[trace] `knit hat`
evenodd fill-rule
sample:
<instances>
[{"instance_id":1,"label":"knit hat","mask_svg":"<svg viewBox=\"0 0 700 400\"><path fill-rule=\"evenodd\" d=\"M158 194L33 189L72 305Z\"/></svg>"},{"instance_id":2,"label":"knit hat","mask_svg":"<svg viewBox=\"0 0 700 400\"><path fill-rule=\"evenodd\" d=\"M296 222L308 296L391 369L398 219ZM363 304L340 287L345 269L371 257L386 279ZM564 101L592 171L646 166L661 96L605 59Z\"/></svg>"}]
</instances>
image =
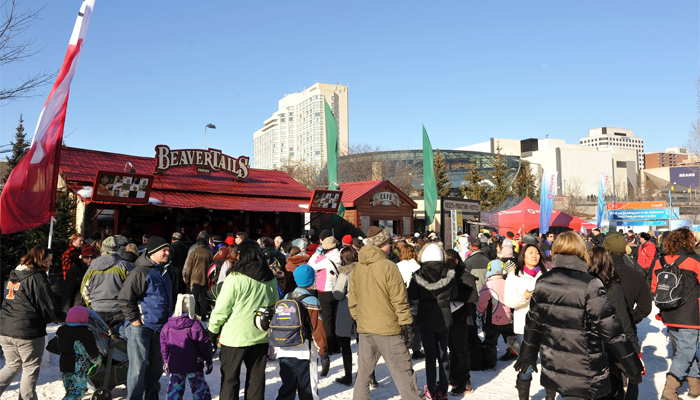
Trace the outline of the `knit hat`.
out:
<instances>
[{"instance_id":1,"label":"knit hat","mask_svg":"<svg viewBox=\"0 0 700 400\"><path fill-rule=\"evenodd\" d=\"M75 306L70 309L67 314L66 319L66 323L72 323L87 324L89 319L90 314L89 310L85 307L81 306Z\"/></svg>"},{"instance_id":2,"label":"knit hat","mask_svg":"<svg viewBox=\"0 0 700 400\"><path fill-rule=\"evenodd\" d=\"M490 277L494 275L502 275L503 273L504 268L503 263L499 260L493 260L488 263L487 268L486 278L488 279Z\"/></svg>"},{"instance_id":3,"label":"knit hat","mask_svg":"<svg viewBox=\"0 0 700 400\"><path fill-rule=\"evenodd\" d=\"M337 246L337 241L334 236L329 236L322 241L322 248L325 250L331 250L336 248Z\"/></svg>"},{"instance_id":4,"label":"knit hat","mask_svg":"<svg viewBox=\"0 0 700 400\"><path fill-rule=\"evenodd\" d=\"M132 237L131 236L131 231L127 229L126 229L122 231L120 235L121 236L128 238Z\"/></svg>"},{"instance_id":5,"label":"knit hat","mask_svg":"<svg viewBox=\"0 0 700 400\"><path fill-rule=\"evenodd\" d=\"M430 262L444 262L444 253L439 245L433 243L428 245L421 253L421 263Z\"/></svg>"},{"instance_id":6,"label":"knit hat","mask_svg":"<svg viewBox=\"0 0 700 400\"><path fill-rule=\"evenodd\" d=\"M226 238L225 243L229 246L230 246L234 245L235 241L235 237L231 236Z\"/></svg>"},{"instance_id":7,"label":"knit hat","mask_svg":"<svg viewBox=\"0 0 700 400\"><path fill-rule=\"evenodd\" d=\"M381 228L377 226L372 226L368 231L367 245L372 245L379 246L383 244L391 239L391 237L388 232Z\"/></svg>"},{"instance_id":8,"label":"knit hat","mask_svg":"<svg viewBox=\"0 0 700 400\"><path fill-rule=\"evenodd\" d=\"M306 247L306 242L301 238L297 238L299 239L295 239L292 243L292 245L298 247L300 250L304 251Z\"/></svg>"},{"instance_id":9,"label":"knit hat","mask_svg":"<svg viewBox=\"0 0 700 400\"><path fill-rule=\"evenodd\" d=\"M167 241L161 237L155 236L154 236L149 240L148 245L146 252L148 256L149 256L157 252L166 247L170 247Z\"/></svg>"},{"instance_id":10,"label":"knit hat","mask_svg":"<svg viewBox=\"0 0 700 400\"><path fill-rule=\"evenodd\" d=\"M296 283L298 287L305 288L312 286L314 284L316 276L315 272L312 267L307 264L303 264L296 268L293 273L294 278Z\"/></svg>"},{"instance_id":11,"label":"knit hat","mask_svg":"<svg viewBox=\"0 0 700 400\"><path fill-rule=\"evenodd\" d=\"M326 239L327 237L332 236L332 232L331 231L326 229L326 230L321 231L319 235L319 239L322 241Z\"/></svg>"},{"instance_id":12,"label":"knit hat","mask_svg":"<svg viewBox=\"0 0 700 400\"><path fill-rule=\"evenodd\" d=\"M109 253L116 252L118 249L119 245L116 240L113 236L108 236L102 243L101 249L103 254L105 253Z\"/></svg>"},{"instance_id":13,"label":"knit hat","mask_svg":"<svg viewBox=\"0 0 700 400\"><path fill-rule=\"evenodd\" d=\"M352 243L352 236L350 235L344 235L342 239L342 243L345 245L351 245Z\"/></svg>"},{"instance_id":14,"label":"knit hat","mask_svg":"<svg viewBox=\"0 0 700 400\"><path fill-rule=\"evenodd\" d=\"M504 240L504 241L502 245L502 249L501 253L503 258L512 258L514 255L513 248L513 244L511 240L509 239Z\"/></svg>"},{"instance_id":15,"label":"knit hat","mask_svg":"<svg viewBox=\"0 0 700 400\"><path fill-rule=\"evenodd\" d=\"M612 254L620 255L625 254L626 250L626 240L622 234L618 233L611 233L606 236L603 242L602 246Z\"/></svg>"},{"instance_id":16,"label":"knit hat","mask_svg":"<svg viewBox=\"0 0 700 400\"><path fill-rule=\"evenodd\" d=\"M89 245L85 245L82 249L82 255L83 257L88 256L97 256L97 252L95 248Z\"/></svg>"}]
</instances>

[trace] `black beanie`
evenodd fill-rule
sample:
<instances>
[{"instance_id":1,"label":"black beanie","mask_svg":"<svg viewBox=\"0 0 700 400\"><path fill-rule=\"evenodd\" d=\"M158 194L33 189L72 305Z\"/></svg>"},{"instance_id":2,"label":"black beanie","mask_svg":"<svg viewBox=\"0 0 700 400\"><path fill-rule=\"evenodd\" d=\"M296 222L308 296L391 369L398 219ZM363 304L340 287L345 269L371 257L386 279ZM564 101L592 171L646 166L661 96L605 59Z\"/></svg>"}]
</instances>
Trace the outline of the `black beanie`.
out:
<instances>
[{"instance_id":1,"label":"black beanie","mask_svg":"<svg viewBox=\"0 0 700 400\"><path fill-rule=\"evenodd\" d=\"M328 237L332 236L332 232L329 230L324 230L320 232L319 239L322 241Z\"/></svg>"},{"instance_id":2,"label":"black beanie","mask_svg":"<svg viewBox=\"0 0 700 400\"><path fill-rule=\"evenodd\" d=\"M156 236L154 236L149 239L146 253L149 256L157 252L165 247L169 247L169 243L164 239L160 237Z\"/></svg>"}]
</instances>

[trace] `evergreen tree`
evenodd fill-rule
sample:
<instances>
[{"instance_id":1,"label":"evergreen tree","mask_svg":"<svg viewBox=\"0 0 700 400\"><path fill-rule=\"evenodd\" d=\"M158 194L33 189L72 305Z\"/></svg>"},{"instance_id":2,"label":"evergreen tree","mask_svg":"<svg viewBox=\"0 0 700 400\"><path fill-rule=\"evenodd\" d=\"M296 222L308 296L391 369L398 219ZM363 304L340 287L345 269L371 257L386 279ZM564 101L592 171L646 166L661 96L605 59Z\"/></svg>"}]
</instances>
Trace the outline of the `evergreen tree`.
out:
<instances>
[{"instance_id":1,"label":"evergreen tree","mask_svg":"<svg viewBox=\"0 0 700 400\"><path fill-rule=\"evenodd\" d=\"M472 162L469 172L464 175L464 179L468 182L466 185L461 187L462 194L468 198L466 199L481 200L481 210L487 209L489 205L488 200L488 195L489 189L488 185L482 182L484 178L477 167L476 162Z\"/></svg>"},{"instance_id":2,"label":"evergreen tree","mask_svg":"<svg viewBox=\"0 0 700 400\"><path fill-rule=\"evenodd\" d=\"M532 172L530 162L526 160L520 160L520 167L517 175L513 183L513 193L522 200L526 197L530 197L535 202L539 203L538 183L539 181L538 177Z\"/></svg>"},{"instance_id":3,"label":"evergreen tree","mask_svg":"<svg viewBox=\"0 0 700 400\"><path fill-rule=\"evenodd\" d=\"M434 158L434 171L436 180L438 196L447 196L451 193L452 185L447 174L444 160L441 155L440 150L438 149Z\"/></svg>"},{"instance_id":4,"label":"evergreen tree","mask_svg":"<svg viewBox=\"0 0 700 400\"><path fill-rule=\"evenodd\" d=\"M26 141L26 134L24 130L23 121L23 117L20 113L19 121L19 125L16 127L15 140L11 142L12 147L12 151L11 155L7 157L8 165L7 175L5 177L6 181L11 172L16 166L27 151L29 149L30 143Z\"/></svg>"},{"instance_id":5,"label":"evergreen tree","mask_svg":"<svg viewBox=\"0 0 700 400\"><path fill-rule=\"evenodd\" d=\"M486 175L493 185L488 192L488 199L489 209L493 209L498 208L505 204L507 200L511 197L512 192L510 183L508 179L508 166L506 156L500 152L502 149L499 144L493 159L491 171Z\"/></svg>"}]
</instances>

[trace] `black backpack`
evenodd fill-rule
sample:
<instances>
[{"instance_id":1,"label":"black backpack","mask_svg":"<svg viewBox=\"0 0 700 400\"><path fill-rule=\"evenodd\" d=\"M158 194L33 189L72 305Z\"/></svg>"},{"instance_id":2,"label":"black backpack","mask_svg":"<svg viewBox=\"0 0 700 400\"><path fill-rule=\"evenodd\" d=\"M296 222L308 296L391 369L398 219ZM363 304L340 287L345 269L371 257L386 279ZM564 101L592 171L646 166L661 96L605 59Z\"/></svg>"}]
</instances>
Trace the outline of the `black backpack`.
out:
<instances>
[{"instance_id":1,"label":"black backpack","mask_svg":"<svg viewBox=\"0 0 700 400\"><path fill-rule=\"evenodd\" d=\"M312 295L304 294L297 297L290 296L280 300L273 306L271 316L269 323L269 345L276 347L296 347L306 343L311 337L311 329L308 314L305 305L301 302Z\"/></svg>"},{"instance_id":2,"label":"black backpack","mask_svg":"<svg viewBox=\"0 0 700 400\"><path fill-rule=\"evenodd\" d=\"M686 282L688 278L684 281L679 266L687 257L687 255L680 255L673 263L669 264L666 261L666 256L662 256L658 259L661 265L660 269L654 272L657 278L657 284L654 299L656 306L662 311L668 311L676 309L682 306L685 302L685 297L692 282Z\"/></svg>"}]
</instances>

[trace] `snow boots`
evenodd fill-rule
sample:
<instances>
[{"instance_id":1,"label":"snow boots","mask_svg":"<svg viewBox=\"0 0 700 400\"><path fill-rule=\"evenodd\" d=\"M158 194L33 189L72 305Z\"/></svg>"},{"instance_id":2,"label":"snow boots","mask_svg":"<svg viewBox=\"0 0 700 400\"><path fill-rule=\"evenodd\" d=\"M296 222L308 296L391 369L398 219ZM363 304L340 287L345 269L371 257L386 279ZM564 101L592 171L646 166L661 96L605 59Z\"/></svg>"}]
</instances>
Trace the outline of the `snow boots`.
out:
<instances>
[{"instance_id":1,"label":"snow boots","mask_svg":"<svg viewBox=\"0 0 700 400\"><path fill-rule=\"evenodd\" d=\"M696 398L700 397L700 378L696 378L688 377L687 380L689 386L689 390L688 395L692 398Z\"/></svg>"},{"instance_id":2,"label":"snow boots","mask_svg":"<svg viewBox=\"0 0 700 400\"><path fill-rule=\"evenodd\" d=\"M681 385L681 383L674 375L668 374L664 388L662 393L661 400L679 400L677 392Z\"/></svg>"},{"instance_id":3,"label":"snow boots","mask_svg":"<svg viewBox=\"0 0 700 400\"><path fill-rule=\"evenodd\" d=\"M555 400L556 398L556 391L552 389L546 388L545 389L545 400Z\"/></svg>"},{"instance_id":4,"label":"snow boots","mask_svg":"<svg viewBox=\"0 0 700 400\"><path fill-rule=\"evenodd\" d=\"M530 399L529 394L531 382L531 380L526 380L516 379L516 387L518 392L518 396L519 400L528 400Z\"/></svg>"},{"instance_id":5,"label":"snow boots","mask_svg":"<svg viewBox=\"0 0 700 400\"><path fill-rule=\"evenodd\" d=\"M348 354L342 354L343 363L345 374L343 377L336 379L336 382L348 386L352 386L353 381L352 376L352 353Z\"/></svg>"}]
</instances>

